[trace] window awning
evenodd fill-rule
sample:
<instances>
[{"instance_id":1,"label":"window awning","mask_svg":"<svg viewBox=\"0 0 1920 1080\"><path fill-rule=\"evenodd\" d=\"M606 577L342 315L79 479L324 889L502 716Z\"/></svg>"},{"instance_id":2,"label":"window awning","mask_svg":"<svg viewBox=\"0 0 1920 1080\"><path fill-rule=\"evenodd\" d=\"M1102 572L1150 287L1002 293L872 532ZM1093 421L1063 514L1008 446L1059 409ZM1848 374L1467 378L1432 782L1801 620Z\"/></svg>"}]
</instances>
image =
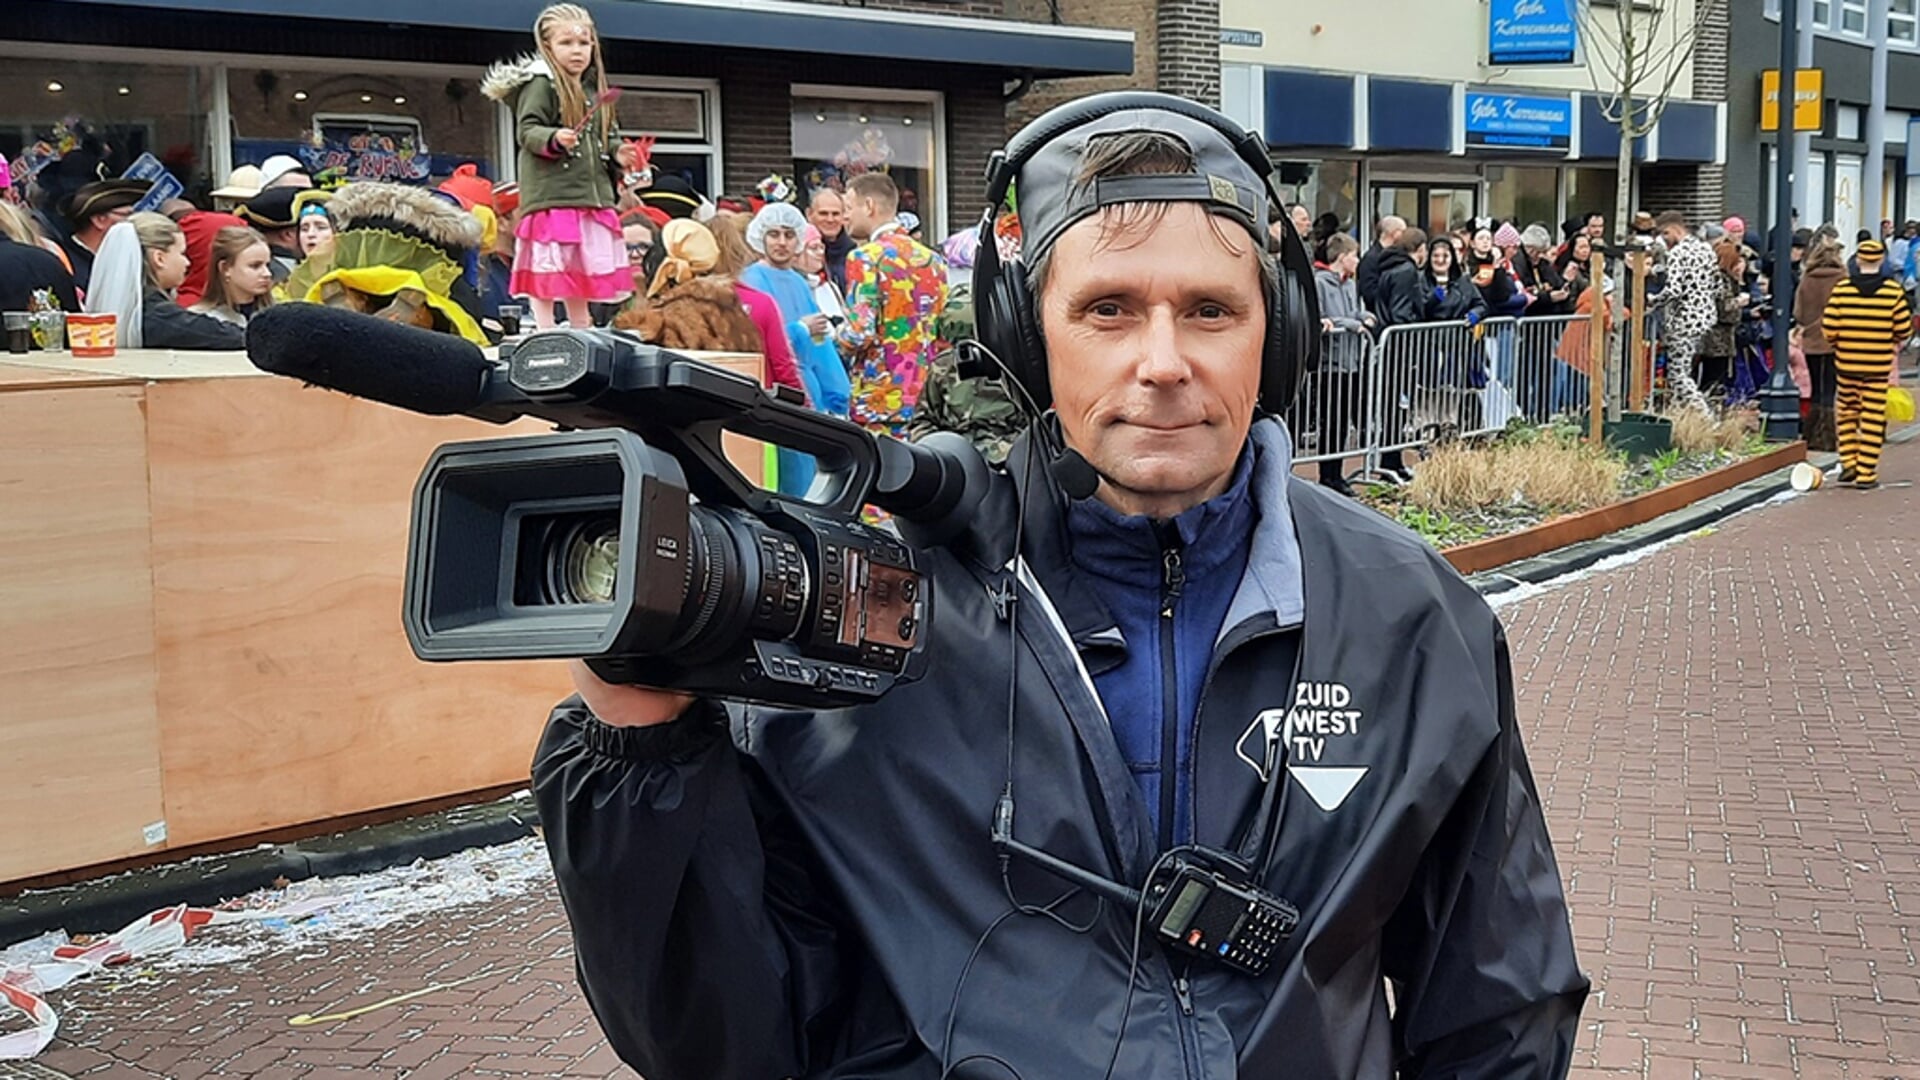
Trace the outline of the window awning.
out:
<instances>
[{"instance_id":1,"label":"window awning","mask_svg":"<svg viewBox=\"0 0 1920 1080\"><path fill-rule=\"evenodd\" d=\"M680 46L751 49L836 56L856 64L862 56L911 57L929 62L1002 68L1047 77L1130 74L1133 66L1133 35L1130 31L779 0L602 0L591 7L603 38ZM293 0L275 0L273 17L527 33L537 5L519 0ZM68 3L197 12L245 17L261 15L259 0L64 0Z\"/></svg>"}]
</instances>

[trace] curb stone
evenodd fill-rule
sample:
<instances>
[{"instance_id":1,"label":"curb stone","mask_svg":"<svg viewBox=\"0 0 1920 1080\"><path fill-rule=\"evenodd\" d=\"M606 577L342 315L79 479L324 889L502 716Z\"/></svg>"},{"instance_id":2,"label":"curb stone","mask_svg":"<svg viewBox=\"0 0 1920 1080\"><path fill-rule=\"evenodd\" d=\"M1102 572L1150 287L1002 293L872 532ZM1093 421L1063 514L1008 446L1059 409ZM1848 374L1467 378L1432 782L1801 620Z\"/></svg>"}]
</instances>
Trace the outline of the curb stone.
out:
<instances>
[{"instance_id":1,"label":"curb stone","mask_svg":"<svg viewBox=\"0 0 1920 1080\"><path fill-rule=\"evenodd\" d=\"M371 872L480 847L497 845L533 835L538 816L530 793L522 791L504 799L292 842L200 857L51 889L31 891L0 901L0 948L58 928L73 932L112 932L155 910L181 904L208 906L271 886L280 877L291 881Z\"/></svg>"}]
</instances>

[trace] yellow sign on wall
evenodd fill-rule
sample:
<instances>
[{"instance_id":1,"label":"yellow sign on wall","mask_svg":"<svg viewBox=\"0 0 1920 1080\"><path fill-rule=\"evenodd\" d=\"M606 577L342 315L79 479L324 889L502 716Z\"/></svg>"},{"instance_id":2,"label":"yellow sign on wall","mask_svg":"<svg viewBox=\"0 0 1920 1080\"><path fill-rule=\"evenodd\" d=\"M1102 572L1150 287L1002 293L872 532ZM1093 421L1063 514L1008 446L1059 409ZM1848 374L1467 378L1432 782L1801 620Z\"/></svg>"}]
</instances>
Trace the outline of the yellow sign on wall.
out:
<instances>
[{"instance_id":1,"label":"yellow sign on wall","mask_svg":"<svg viewBox=\"0 0 1920 1080\"><path fill-rule=\"evenodd\" d=\"M1795 70L1795 84L1793 126L1795 131L1820 131L1823 127L1823 69L1804 68ZM1767 68L1762 75L1762 92L1760 126L1762 131L1778 131L1779 70Z\"/></svg>"}]
</instances>

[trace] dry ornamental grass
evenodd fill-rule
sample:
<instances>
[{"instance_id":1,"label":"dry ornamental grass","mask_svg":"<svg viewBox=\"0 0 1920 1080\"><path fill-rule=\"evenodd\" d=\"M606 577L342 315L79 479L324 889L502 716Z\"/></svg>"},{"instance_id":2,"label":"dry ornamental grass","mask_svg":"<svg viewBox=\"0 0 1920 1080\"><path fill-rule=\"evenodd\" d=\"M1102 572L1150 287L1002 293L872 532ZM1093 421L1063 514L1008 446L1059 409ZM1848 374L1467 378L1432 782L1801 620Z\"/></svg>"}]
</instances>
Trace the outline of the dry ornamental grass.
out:
<instances>
[{"instance_id":1,"label":"dry ornamental grass","mask_svg":"<svg viewBox=\"0 0 1920 1080\"><path fill-rule=\"evenodd\" d=\"M1497 442L1479 449L1456 443L1438 447L1424 459L1406 491L1408 501L1422 508L1455 512L1521 503L1552 512L1569 512L1591 509L1618 500L1627 465L1619 456L1566 436L1544 435L1533 439Z\"/></svg>"},{"instance_id":2,"label":"dry ornamental grass","mask_svg":"<svg viewBox=\"0 0 1920 1080\"><path fill-rule=\"evenodd\" d=\"M1687 456L1724 450L1738 450L1745 444L1752 432L1758 430L1758 412L1753 409L1738 409L1708 414L1696 409L1676 408L1663 414L1672 424L1672 446Z\"/></svg>"}]
</instances>

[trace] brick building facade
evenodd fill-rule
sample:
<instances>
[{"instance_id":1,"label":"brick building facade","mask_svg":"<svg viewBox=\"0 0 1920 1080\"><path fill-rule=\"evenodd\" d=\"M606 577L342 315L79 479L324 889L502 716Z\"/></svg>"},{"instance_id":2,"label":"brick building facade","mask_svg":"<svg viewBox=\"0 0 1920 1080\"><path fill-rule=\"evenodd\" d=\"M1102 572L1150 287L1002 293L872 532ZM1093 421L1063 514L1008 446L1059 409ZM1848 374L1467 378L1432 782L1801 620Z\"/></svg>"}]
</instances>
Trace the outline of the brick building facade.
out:
<instances>
[{"instance_id":1,"label":"brick building facade","mask_svg":"<svg viewBox=\"0 0 1920 1080\"><path fill-rule=\"evenodd\" d=\"M977 220L982 208L984 162L1004 142L1013 92L1034 83L1074 96L1135 73L1138 43L1102 4L1069 0L1057 14L1040 0L750 0L724 7L632 1L594 7L611 80L628 91L619 108L628 133L657 135L656 162L714 195L748 193L770 172L792 176L802 184L840 184L859 171L884 166L899 180L932 237ZM115 172L145 151L164 158L192 194L216 187L232 167L350 137L357 126L406 151L355 157L354 165L428 182L469 161L493 178L512 174L515 154L509 126L476 89L489 62L529 51L532 11L466 10L422 0L281 0L270 15L233 15L221 0L181 0L160 9L135 0L13 0L0 24L0 69L13 121L0 122L0 151L14 157L72 115L113 136Z\"/></svg>"}]
</instances>

